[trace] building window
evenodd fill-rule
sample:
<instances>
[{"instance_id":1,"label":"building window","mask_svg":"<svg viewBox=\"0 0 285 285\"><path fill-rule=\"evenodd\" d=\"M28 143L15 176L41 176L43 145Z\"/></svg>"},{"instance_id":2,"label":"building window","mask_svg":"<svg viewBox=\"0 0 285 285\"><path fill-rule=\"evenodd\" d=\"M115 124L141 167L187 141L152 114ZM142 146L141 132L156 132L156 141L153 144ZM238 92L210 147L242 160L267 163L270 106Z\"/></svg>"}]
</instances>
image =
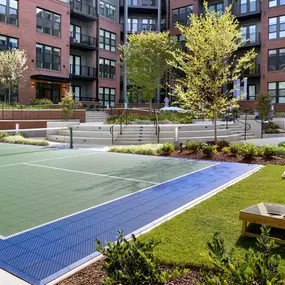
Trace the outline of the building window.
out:
<instances>
[{"instance_id":1,"label":"building window","mask_svg":"<svg viewBox=\"0 0 285 285\"><path fill-rule=\"evenodd\" d=\"M281 82L272 82L268 83L268 90L271 94L273 97L273 103L285 103L285 81Z\"/></svg>"},{"instance_id":2,"label":"building window","mask_svg":"<svg viewBox=\"0 0 285 285\"><path fill-rule=\"evenodd\" d=\"M59 48L57 48L40 44L36 44L36 64L37 68L41 68L53 70L60 71L60 54L61 52Z\"/></svg>"},{"instance_id":3,"label":"building window","mask_svg":"<svg viewBox=\"0 0 285 285\"><path fill-rule=\"evenodd\" d=\"M18 26L18 0L0 0L0 22L4 22L4 23L16 26Z\"/></svg>"},{"instance_id":4,"label":"building window","mask_svg":"<svg viewBox=\"0 0 285 285\"><path fill-rule=\"evenodd\" d=\"M46 34L58 37L62 36L61 35L61 16L58 14L44 10L40 8L37 8L37 31Z\"/></svg>"},{"instance_id":5,"label":"building window","mask_svg":"<svg viewBox=\"0 0 285 285\"><path fill-rule=\"evenodd\" d=\"M278 49L273 49L268 51L268 71L285 70L285 48L282 48Z\"/></svg>"},{"instance_id":6,"label":"building window","mask_svg":"<svg viewBox=\"0 0 285 285\"><path fill-rule=\"evenodd\" d=\"M111 60L107 59L100 58L99 61L99 76L104 78L115 79L116 69L116 61Z\"/></svg>"},{"instance_id":7,"label":"building window","mask_svg":"<svg viewBox=\"0 0 285 285\"><path fill-rule=\"evenodd\" d=\"M248 88L248 100L256 100L256 86L254 85L249 85Z\"/></svg>"},{"instance_id":8,"label":"building window","mask_svg":"<svg viewBox=\"0 0 285 285\"><path fill-rule=\"evenodd\" d=\"M104 16L113 20L116 20L116 7L110 4L100 0L100 4L99 11L100 15Z\"/></svg>"},{"instance_id":9,"label":"building window","mask_svg":"<svg viewBox=\"0 0 285 285\"><path fill-rule=\"evenodd\" d=\"M285 16L281 16L277 17L269 18L269 39L273 39L285 37Z\"/></svg>"},{"instance_id":10,"label":"building window","mask_svg":"<svg viewBox=\"0 0 285 285\"><path fill-rule=\"evenodd\" d=\"M71 90L74 95L74 100L76 101L80 101L81 99L81 86L71 86Z\"/></svg>"},{"instance_id":11,"label":"building window","mask_svg":"<svg viewBox=\"0 0 285 285\"><path fill-rule=\"evenodd\" d=\"M52 101L54 103L58 103L60 100L60 85L56 84L49 84L36 82L36 99L48 99Z\"/></svg>"},{"instance_id":12,"label":"building window","mask_svg":"<svg viewBox=\"0 0 285 285\"><path fill-rule=\"evenodd\" d=\"M248 26L244 26L241 28L242 36L242 40L245 41L245 44L252 43L258 42L257 41L257 31L256 33L257 28L256 25L252 25Z\"/></svg>"},{"instance_id":13,"label":"building window","mask_svg":"<svg viewBox=\"0 0 285 285\"><path fill-rule=\"evenodd\" d=\"M0 51L9 50L9 49L18 48L18 39L5 36L0 35Z\"/></svg>"},{"instance_id":14,"label":"building window","mask_svg":"<svg viewBox=\"0 0 285 285\"><path fill-rule=\"evenodd\" d=\"M223 3L217 3L213 4L210 4L208 5L209 11L213 12L214 11L219 15L221 15L223 12Z\"/></svg>"},{"instance_id":15,"label":"building window","mask_svg":"<svg viewBox=\"0 0 285 285\"><path fill-rule=\"evenodd\" d=\"M278 6L285 5L285 0L269 0L269 8Z\"/></svg>"},{"instance_id":16,"label":"building window","mask_svg":"<svg viewBox=\"0 0 285 285\"><path fill-rule=\"evenodd\" d=\"M190 5L185 7L174 9L172 11L172 19L173 25L174 27L177 23L183 25L189 25L190 23L189 16L193 11L193 5Z\"/></svg>"},{"instance_id":17,"label":"building window","mask_svg":"<svg viewBox=\"0 0 285 285\"><path fill-rule=\"evenodd\" d=\"M113 88L101 88L100 86L99 91L99 102L103 104L104 106L108 107L114 107L115 105L115 89Z\"/></svg>"},{"instance_id":18,"label":"building window","mask_svg":"<svg viewBox=\"0 0 285 285\"><path fill-rule=\"evenodd\" d=\"M241 0L240 3L240 13L242 14L251 13L257 11L257 1L255 0Z\"/></svg>"},{"instance_id":19,"label":"building window","mask_svg":"<svg viewBox=\"0 0 285 285\"><path fill-rule=\"evenodd\" d=\"M100 48L103 49L114 52L116 52L116 34L102 29L100 29Z\"/></svg>"}]
</instances>

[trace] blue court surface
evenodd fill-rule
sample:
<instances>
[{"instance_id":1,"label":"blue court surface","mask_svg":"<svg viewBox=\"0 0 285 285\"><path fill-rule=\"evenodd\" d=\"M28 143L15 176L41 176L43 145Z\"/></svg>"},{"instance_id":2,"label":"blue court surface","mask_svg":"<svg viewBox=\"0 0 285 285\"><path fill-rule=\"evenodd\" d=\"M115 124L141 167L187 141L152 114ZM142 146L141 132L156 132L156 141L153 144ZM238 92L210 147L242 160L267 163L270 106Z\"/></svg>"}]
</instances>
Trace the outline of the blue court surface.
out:
<instances>
[{"instance_id":1,"label":"blue court surface","mask_svg":"<svg viewBox=\"0 0 285 285\"><path fill-rule=\"evenodd\" d=\"M103 242L116 240L117 230L122 230L126 237L132 233L139 234L153 227L209 197L258 170L261 166L230 163L222 163L169 158L108 153L78 150L64 150L35 147L16 147L0 145L0 155L1 159L0 172L2 183L0 193L0 268L31 284L46 284L97 257L95 242L96 238Z\"/></svg>"}]
</instances>

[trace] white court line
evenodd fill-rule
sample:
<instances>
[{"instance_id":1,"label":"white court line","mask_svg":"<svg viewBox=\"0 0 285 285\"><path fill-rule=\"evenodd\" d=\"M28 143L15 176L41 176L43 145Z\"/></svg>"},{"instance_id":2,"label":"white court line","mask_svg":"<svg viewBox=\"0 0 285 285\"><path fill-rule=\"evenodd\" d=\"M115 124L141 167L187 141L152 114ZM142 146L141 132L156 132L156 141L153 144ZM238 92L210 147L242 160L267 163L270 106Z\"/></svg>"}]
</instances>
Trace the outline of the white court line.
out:
<instances>
[{"instance_id":1,"label":"white court line","mask_svg":"<svg viewBox=\"0 0 285 285\"><path fill-rule=\"evenodd\" d=\"M26 165L36 167L51 169L56 170L62 171L75 173L80 174L96 176L104 177L121 180L125 180L135 182L150 184L154 185L158 185L159 183L152 182L143 180L139 180L135 179L121 177L109 175L104 174L100 174L89 172L80 171L68 169L53 167L40 165L29 163L23 163L23 165Z\"/></svg>"},{"instance_id":2,"label":"white court line","mask_svg":"<svg viewBox=\"0 0 285 285\"><path fill-rule=\"evenodd\" d=\"M119 200L136 194L150 189L154 187L155 186L151 186L140 190L136 192L130 193L120 197L105 202L79 211L59 218L43 224L25 230L8 236L0 236L1 240L5 240L15 236L28 232L36 229L56 222L79 214L99 207ZM187 176L190 175L200 172L215 166L219 165L221 163L215 163L203 168L197 170L177 177L163 182L158 185L163 185L168 183L169 182L174 181Z\"/></svg>"},{"instance_id":3,"label":"white court line","mask_svg":"<svg viewBox=\"0 0 285 285\"><path fill-rule=\"evenodd\" d=\"M30 161L22 162L11 164L4 165L0 165L0 168L14 166L18 165L22 165L26 163L32 163L43 162L47 161L63 159L68 158L73 158L77 157L86 156L92 154L96 154L96 152L88 152L90 153L86 153L79 155L69 156L61 157L51 158L39 160Z\"/></svg>"}]
</instances>

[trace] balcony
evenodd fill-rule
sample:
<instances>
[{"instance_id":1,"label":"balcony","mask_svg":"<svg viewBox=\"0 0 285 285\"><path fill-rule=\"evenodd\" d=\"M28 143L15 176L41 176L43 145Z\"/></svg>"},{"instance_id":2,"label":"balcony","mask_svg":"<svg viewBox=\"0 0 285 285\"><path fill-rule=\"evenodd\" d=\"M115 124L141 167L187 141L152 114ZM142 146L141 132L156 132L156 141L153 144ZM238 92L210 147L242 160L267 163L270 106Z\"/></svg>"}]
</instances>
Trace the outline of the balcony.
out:
<instances>
[{"instance_id":1,"label":"balcony","mask_svg":"<svg viewBox=\"0 0 285 285\"><path fill-rule=\"evenodd\" d=\"M158 4L157 0L129 0L128 3L129 3L128 6L129 12L135 12L139 11L142 14L148 14L151 12L153 12L158 9ZM123 10L124 8L124 0L120 0L120 9Z\"/></svg>"},{"instance_id":2,"label":"balcony","mask_svg":"<svg viewBox=\"0 0 285 285\"><path fill-rule=\"evenodd\" d=\"M83 22L88 22L95 21L97 18L97 11L96 7L93 6L82 1L76 0L72 0L70 1L71 13L71 17L75 18Z\"/></svg>"},{"instance_id":3,"label":"balcony","mask_svg":"<svg viewBox=\"0 0 285 285\"><path fill-rule=\"evenodd\" d=\"M90 80L94 80L98 77L97 76L96 68L80 65L76 65L70 64L70 73L72 76L72 78L77 79Z\"/></svg>"},{"instance_id":4,"label":"balcony","mask_svg":"<svg viewBox=\"0 0 285 285\"><path fill-rule=\"evenodd\" d=\"M249 78L256 78L260 77L260 64L258 63L256 63L252 65L249 69L244 72L243 71L243 76L245 76Z\"/></svg>"},{"instance_id":5,"label":"balcony","mask_svg":"<svg viewBox=\"0 0 285 285\"><path fill-rule=\"evenodd\" d=\"M261 33L259 32L255 33L248 33L245 35L244 35L243 39L246 40L246 41L242 47L241 48L253 47L257 47L261 45Z\"/></svg>"},{"instance_id":6,"label":"balcony","mask_svg":"<svg viewBox=\"0 0 285 285\"><path fill-rule=\"evenodd\" d=\"M248 0L246 4L241 4L241 2L240 1L236 2L234 6L233 7L233 14L238 18L241 20L244 20L252 18L261 17L261 1L259 0L251 2Z\"/></svg>"},{"instance_id":7,"label":"balcony","mask_svg":"<svg viewBox=\"0 0 285 285\"><path fill-rule=\"evenodd\" d=\"M94 51L97 49L97 45L96 38L95 38L91 36L80 33L72 32L70 32L70 47L85 51Z\"/></svg>"},{"instance_id":8,"label":"balcony","mask_svg":"<svg viewBox=\"0 0 285 285\"><path fill-rule=\"evenodd\" d=\"M157 29L157 25L155 24L149 24L137 23L139 24L134 24L128 25L128 33L139 33L152 31L156 31ZM124 30L124 25L122 22L121 27L121 32L125 31Z\"/></svg>"}]
</instances>

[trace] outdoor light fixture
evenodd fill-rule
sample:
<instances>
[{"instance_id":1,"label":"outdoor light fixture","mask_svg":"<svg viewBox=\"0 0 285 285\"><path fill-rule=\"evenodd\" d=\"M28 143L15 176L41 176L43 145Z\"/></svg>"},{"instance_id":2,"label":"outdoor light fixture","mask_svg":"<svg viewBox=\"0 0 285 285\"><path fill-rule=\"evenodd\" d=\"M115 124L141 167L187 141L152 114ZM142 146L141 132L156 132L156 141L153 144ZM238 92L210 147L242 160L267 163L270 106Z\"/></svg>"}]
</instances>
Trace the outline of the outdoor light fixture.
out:
<instances>
[{"instance_id":1,"label":"outdoor light fixture","mask_svg":"<svg viewBox=\"0 0 285 285\"><path fill-rule=\"evenodd\" d=\"M35 85L37 84L33 83L32 82L31 87L35 87Z\"/></svg>"}]
</instances>

